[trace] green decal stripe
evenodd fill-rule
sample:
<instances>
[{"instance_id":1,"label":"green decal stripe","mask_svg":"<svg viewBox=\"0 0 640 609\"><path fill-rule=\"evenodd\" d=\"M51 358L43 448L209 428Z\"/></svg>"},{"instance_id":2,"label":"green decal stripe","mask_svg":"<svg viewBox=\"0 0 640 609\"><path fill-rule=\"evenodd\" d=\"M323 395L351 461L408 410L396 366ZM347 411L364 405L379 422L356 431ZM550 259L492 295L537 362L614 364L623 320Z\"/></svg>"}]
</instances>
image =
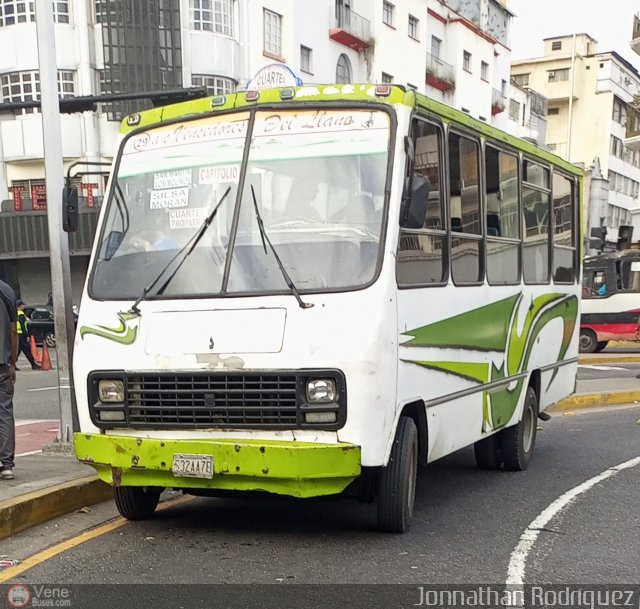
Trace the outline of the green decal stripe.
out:
<instances>
[{"instance_id":1,"label":"green decal stripe","mask_svg":"<svg viewBox=\"0 0 640 609\"><path fill-rule=\"evenodd\" d=\"M136 313L120 312L117 315L120 322L118 326L114 328L102 325L90 326L81 326L79 330L80 336L83 339L86 334L95 335L121 344L128 345L132 344L136 340L138 327L129 327L128 322L139 317Z\"/></svg>"},{"instance_id":2,"label":"green decal stripe","mask_svg":"<svg viewBox=\"0 0 640 609\"><path fill-rule=\"evenodd\" d=\"M402 346L421 347L445 347L480 350L485 351L505 351L510 322L514 307L521 295L515 295L498 302L403 333L414 338Z\"/></svg>"},{"instance_id":3,"label":"green decal stripe","mask_svg":"<svg viewBox=\"0 0 640 609\"><path fill-rule=\"evenodd\" d=\"M485 384L489 382L489 363L459 362L444 362L422 361L410 361L410 363L414 363L423 367L454 375L478 383Z\"/></svg>"}]
</instances>

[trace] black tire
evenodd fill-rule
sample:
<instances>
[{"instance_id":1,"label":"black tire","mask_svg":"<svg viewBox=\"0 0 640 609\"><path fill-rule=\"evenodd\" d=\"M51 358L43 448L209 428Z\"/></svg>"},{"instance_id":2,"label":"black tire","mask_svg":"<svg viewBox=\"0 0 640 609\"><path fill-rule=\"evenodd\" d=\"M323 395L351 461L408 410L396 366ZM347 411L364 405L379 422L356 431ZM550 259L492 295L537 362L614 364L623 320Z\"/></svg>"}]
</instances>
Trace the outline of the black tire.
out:
<instances>
[{"instance_id":1,"label":"black tire","mask_svg":"<svg viewBox=\"0 0 640 609\"><path fill-rule=\"evenodd\" d=\"M388 464L381 469L378 480L377 503L378 525L382 532L404 533L408 527L413 514L418 460L418 431L412 418L401 416L398 425Z\"/></svg>"},{"instance_id":2,"label":"black tire","mask_svg":"<svg viewBox=\"0 0 640 609\"><path fill-rule=\"evenodd\" d=\"M608 341L598 341L596 347L594 351L596 352L600 352L604 350L607 346L608 345Z\"/></svg>"},{"instance_id":3,"label":"black tire","mask_svg":"<svg viewBox=\"0 0 640 609\"><path fill-rule=\"evenodd\" d=\"M476 463L481 470L497 470L501 468L503 461L499 433L479 441L474 444L474 451Z\"/></svg>"},{"instance_id":4,"label":"black tire","mask_svg":"<svg viewBox=\"0 0 640 609\"><path fill-rule=\"evenodd\" d=\"M592 330L588 329L581 329L579 339L579 353L591 353L595 352L598 343L596 335Z\"/></svg>"},{"instance_id":5,"label":"black tire","mask_svg":"<svg viewBox=\"0 0 640 609\"><path fill-rule=\"evenodd\" d=\"M43 339L43 343L49 348L56 348L56 341L55 336L53 332L48 332L44 334Z\"/></svg>"},{"instance_id":6,"label":"black tire","mask_svg":"<svg viewBox=\"0 0 640 609\"><path fill-rule=\"evenodd\" d=\"M161 491L161 489L144 487L114 487L114 499L118 510L121 516L129 520L145 520L152 516L158 504Z\"/></svg>"},{"instance_id":7,"label":"black tire","mask_svg":"<svg viewBox=\"0 0 640 609\"><path fill-rule=\"evenodd\" d=\"M535 390L529 385L526 394L522 417L518 424L508 428L499 433L501 449L505 470L510 471L523 471L527 468L534 450L537 429L538 399Z\"/></svg>"}]
</instances>

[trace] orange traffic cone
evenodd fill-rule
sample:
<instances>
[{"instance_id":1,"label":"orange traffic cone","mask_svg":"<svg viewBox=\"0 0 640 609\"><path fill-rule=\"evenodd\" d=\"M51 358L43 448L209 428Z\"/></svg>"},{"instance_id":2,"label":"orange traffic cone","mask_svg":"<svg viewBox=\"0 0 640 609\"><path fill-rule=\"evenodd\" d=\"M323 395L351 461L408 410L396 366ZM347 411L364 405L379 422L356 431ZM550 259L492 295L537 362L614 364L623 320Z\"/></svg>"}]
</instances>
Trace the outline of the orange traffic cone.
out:
<instances>
[{"instance_id":1,"label":"orange traffic cone","mask_svg":"<svg viewBox=\"0 0 640 609\"><path fill-rule=\"evenodd\" d=\"M37 348L34 336L32 334L30 337L30 347L31 353L33 357L37 364L41 364L42 360L42 352L40 352Z\"/></svg>"},{"instance_id":2,"label":"orange traffic cone","mask_svg":"<svg viewBox=\"0 0 640 609\"><path fill-rule=\"evenodd\" d=\"M43 343L41 365L41 370L45 371L53 369L46 342Z\"/></svg>"}]
</instances>

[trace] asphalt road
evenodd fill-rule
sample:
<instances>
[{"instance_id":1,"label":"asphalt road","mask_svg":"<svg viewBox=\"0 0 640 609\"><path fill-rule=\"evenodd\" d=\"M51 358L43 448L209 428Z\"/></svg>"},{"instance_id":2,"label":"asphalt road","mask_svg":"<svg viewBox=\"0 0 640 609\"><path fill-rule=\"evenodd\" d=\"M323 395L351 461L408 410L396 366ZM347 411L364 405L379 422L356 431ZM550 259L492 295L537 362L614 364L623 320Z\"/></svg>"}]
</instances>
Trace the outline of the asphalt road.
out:
<instances>
[{"instance_id":1,"label":"asphalt road","mask_svg":"<svg viewBox=\"0 0 640 609\"><path fill-rule=\"evenodd\" d=\"M270 497L234 499L194 498L156 513L152 520L128 524L58 554L12 580L24 583L108 583L345 584L400 583L417 585L467 583L505 583L512 554L527 526L558 497L601 472L640 455L640 406L555 416L539 430L535 457L526 473L486 472L476 469L472 451L467 448L420 471L413 525L404 536L377 533L374 507L345 500L305 501ZM543 528L526 561L525 583L637 583L640 542L637 499L640 491L640 465L617 473L579 496ZM114 514L112 505L104 504L88 515L76 514L39 528L3 542L3 552L24 559L39 546L55 543ZM175 605L175 590L187 591L179 606L195 606L188 589L168 588L153 604L158 609Z\"/></svg>"}]
</instances>

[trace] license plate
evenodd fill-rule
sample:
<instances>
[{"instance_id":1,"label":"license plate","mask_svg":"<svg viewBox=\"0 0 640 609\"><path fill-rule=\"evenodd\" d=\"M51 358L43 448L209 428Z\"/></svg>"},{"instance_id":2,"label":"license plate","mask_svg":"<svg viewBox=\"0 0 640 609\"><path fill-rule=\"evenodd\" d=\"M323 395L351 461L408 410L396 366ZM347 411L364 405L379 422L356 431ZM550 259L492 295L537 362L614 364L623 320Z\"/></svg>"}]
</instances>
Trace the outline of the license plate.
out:
<instances>
[{"instance_id":1,"label":"license plate","mask_svg":"<svg viewBox=\"0 0 640 609\"><path fill-rule=\"evenodd\" d=\"M173 454L172 472L175 477L187 477L213 479L213 456L203 455Z\"/></svg>"}]
</instances>

